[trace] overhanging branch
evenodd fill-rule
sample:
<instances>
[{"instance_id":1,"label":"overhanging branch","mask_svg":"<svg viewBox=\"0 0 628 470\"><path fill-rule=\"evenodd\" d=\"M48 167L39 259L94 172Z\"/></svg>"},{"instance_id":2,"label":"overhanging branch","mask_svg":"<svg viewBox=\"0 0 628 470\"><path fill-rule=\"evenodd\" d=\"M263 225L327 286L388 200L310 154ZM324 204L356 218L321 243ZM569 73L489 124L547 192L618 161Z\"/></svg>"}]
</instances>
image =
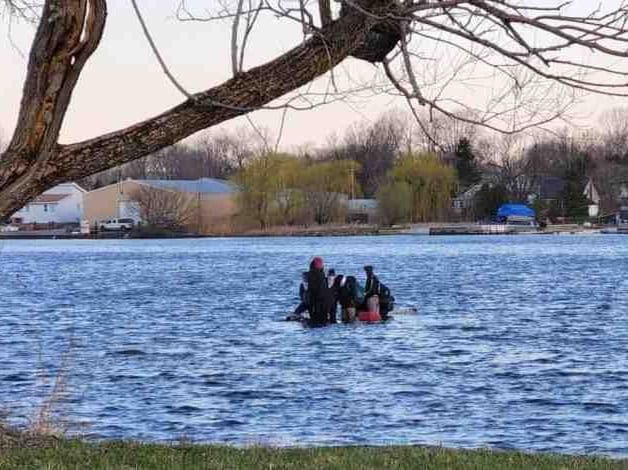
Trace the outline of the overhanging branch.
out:
<instances>
[{"instance_id":1,"label":"overhanging branch","mask_svg":"<svg viewBox=\"0 0 628 470\"><path fill-rule=\"evenodd\" d=\"M333 22L305 42L272 61L236 76L221 85L194 95L183 103L160 115L124 129L83 142L64 146L56 144L58 133L46 143L54 143L45 154L37 152L41 145L30 148L28 166L22 154L15 152L15 144L0 159L0 167L5 176L0 171L0 194L9 194L0 200L0 216L11 214L29 200L48 188L65 181L74 180L147 155L177 142L201 130L257 109L323 75L349 56L361 45L389 4L388 0L362 0L359 5L374 15L355 10ZM75 7L90 2L86 11L104 12L104 0L48 0L40 29L48 35L48 21L52 16L52 9L59 8L63 18L74 19L73 11L66 11L64 5L71 4ZM29 94L25 92L22 113L25 119L21 124L24 137L30 137L28 120L32 113ZM27 84L39 77L50 80L48 70L36 61L32 64ZM45 47L35 40L32 56L36 58ZM61 123L66 109L52 112L51 116ZM88 56L77 55L81 68ZM51 60L59 57L59 51L51 52ZM62 92L58 103L65 104L65 96ZM90 51L91 42L83 46L85 51ZM58 36L60 46L69 46ZM12 180L7 182L6 175L9 171ZM22 166L16 171L13 161ZM73 50L80 41L71 44Z\"/></svg>"}]
</instances>

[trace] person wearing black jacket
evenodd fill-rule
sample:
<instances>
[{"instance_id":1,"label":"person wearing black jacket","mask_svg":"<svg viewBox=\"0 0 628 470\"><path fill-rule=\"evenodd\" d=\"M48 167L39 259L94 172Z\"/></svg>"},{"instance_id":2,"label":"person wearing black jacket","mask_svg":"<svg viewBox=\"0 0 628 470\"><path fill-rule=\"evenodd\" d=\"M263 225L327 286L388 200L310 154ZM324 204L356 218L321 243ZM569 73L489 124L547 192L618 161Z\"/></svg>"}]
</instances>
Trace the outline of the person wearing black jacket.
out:
<instances>
[{"instance_id":1,"label":"person wearing black jacket","mask_svg":"<svg viewBox=\"0 0 628 470\"><path fill-rule=\"evenodd\" d=\"M356 291L356 279L352 276L340 276L336 278L338 301L341 307L341 318L344 323L355 321L357 314L357 309L359 302L355 295Z\"/></svg>"},{"instance_id":2,"label":"person wearing black jacket","mask_svg":"<svg viewBox=\"0 0 628 470\"><path fill-rule=\"evenodd\" d=\"M379 308L380 281L373 271L373 267L369 265L364 267L365 272L367 277L365 285L365 302L367 311L379 313L380 309Z\"/></svg>"},{"instance_id":3,"label":"person wearing black jacket","mask_svg":"<svg viewBox=\"0 0 628 470\"><path fill-rule=\"evenodd\" d=\"M372 266L369 265L364 267L365 272L367 276L365 286L365 296L368 300L368 298L374 295L379 295L380 287L380 282L378 278L374 273Z\"/></svg>"},{"instance_id":4,"label":"person wearing black jacket","mask_svg":"<svg viewBox=\"0 0 628 470\"><path fill-rule=\"evenodd\" d=\"M391 294L389 288L382 284L376 275L374 274L372 266L365 266L364 268L367 275L365 290L366 307L368 311L377 311L381 316L383 320L387 319L390 312L393 308L395 299Z\"/></svg>"},{"instance_id":5,"label":"person wearing black jacket","mask_svg":"<svg viewBox=\"0 0 628 470\"><path fill-rule=\"evenodd\" d=\"M320 326L326 324L329 320L329 316L333 301L332 292L328 285L328 281L324 271L324 264L322 258L316 257L312 260L308 274L308 306L310 313L310 324L314 326Z\"/></svg>"}]
</instances>

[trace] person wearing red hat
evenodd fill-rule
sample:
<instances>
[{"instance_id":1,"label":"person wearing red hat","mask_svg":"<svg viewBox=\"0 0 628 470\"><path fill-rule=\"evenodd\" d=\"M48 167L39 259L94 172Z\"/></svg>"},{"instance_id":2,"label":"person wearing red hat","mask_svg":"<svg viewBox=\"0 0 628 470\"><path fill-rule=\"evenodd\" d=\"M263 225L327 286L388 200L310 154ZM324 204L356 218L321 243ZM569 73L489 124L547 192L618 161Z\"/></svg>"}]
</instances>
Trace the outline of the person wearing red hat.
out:
<instances>
[{"instance_id":1,"label":"person wearing red hat","mask_svg":"<svg viewBox=\"0 0 628 470\"><path fill-rule=\"evenodd\" d=\"M322 258L317 256L318 257L314 257L310 265L310 269L324 270L324 263Z\"/></svg>"},{"instance_id":2,"label":"person wearing red hat","mask_svg":"<svg viewBox=\"0 0 628 470\"><path fill-rule=\"evenodd\" d=\"M308 304L310 312L310 324L314 326L320 326L324 325L328 322L329 312L332 306L332 294L331 290L328 286L328 282L324 270L324 263L322 258L317 256L313 258L310 264L310 269L308 273Z\"/></svg>"}]
</instances>

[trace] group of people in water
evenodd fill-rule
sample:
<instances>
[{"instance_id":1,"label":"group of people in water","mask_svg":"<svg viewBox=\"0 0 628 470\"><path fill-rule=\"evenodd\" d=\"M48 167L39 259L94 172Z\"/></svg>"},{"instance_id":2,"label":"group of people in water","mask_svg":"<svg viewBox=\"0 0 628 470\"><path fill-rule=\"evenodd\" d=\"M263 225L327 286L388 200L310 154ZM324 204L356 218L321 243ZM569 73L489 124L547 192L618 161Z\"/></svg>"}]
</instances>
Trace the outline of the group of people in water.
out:
<instances>
[{"instance_id":1,"label":"group of people in water","mask_svg":"<svg viewBox=\"0 0 628 470\"><path fill-rule=\"evenodd\" d=\"M322 257L314 257L311 262L309 271L301 273L303 278L299 290L299 297L301 302L293 314L288 319L305 319L304 313L309 312L309 325L320 326L337 322L338 305L341 305L341 322L351 322L357 319L360 312L367 312L374 318L380 317L382 321L387 319L394 306L394 298L387 287L381 282L375 274L372 266L365 266L366 280L363 288L355 277L336 274L335 269L330 269L326 272Z\"/></svg>"}]
</instances>

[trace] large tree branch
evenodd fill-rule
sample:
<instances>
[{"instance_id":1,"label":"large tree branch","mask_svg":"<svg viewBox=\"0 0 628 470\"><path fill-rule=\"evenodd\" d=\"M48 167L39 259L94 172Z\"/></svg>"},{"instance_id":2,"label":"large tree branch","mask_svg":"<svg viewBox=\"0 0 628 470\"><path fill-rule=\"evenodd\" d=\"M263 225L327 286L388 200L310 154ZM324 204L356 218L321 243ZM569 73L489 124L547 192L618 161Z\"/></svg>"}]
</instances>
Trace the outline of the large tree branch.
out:
<instances>
[{"instance_id":1,"label":"large tree branch","mask_svg":"<svg viewBox=\"0 0 628 470\"><path fill-rule=\"evenodd\" d=\"M70 95L82 67L99 41L82 44L77 12L90 15L84 22L88 33L93 22L93 39L103 30L105 10L104 0L49 0L46 4L38 33L33 46L18 131L7 152L0 157L0 217L9 215L43 191L59 183L80 178L153 153L199 131L254 110L308 83L332 69L362 45L370 31L380 22L390 4L387 0L361 0L359 9L352 9L305 42L272 61L235 77L219 86L194 95L189 100L158 116L116 132L83 142L65 146L56 145L56 141ZM62 70L51 70L52 64ZM48 47L51 41L56 47Z\"/></svg>"},{"instance_id":2,"label":"large tree branch","mask_svg":"<svg viewBox=\"0 0 628 470\"><path fill-rule=\"evenodd\" d=\"M100 42L104 28L107 10L105 0L51 0L45 3L40 23L32 46L19 116L14 134L5 153L0 156L0 216L9 215L2 210L4 206L14 207L11 201L19 199L20 194L36 195L30 187L30 181L45 179L46 163L53 161L58 151L57 141L72 94L85 64Z\"/></svg>"}]
</instances>

